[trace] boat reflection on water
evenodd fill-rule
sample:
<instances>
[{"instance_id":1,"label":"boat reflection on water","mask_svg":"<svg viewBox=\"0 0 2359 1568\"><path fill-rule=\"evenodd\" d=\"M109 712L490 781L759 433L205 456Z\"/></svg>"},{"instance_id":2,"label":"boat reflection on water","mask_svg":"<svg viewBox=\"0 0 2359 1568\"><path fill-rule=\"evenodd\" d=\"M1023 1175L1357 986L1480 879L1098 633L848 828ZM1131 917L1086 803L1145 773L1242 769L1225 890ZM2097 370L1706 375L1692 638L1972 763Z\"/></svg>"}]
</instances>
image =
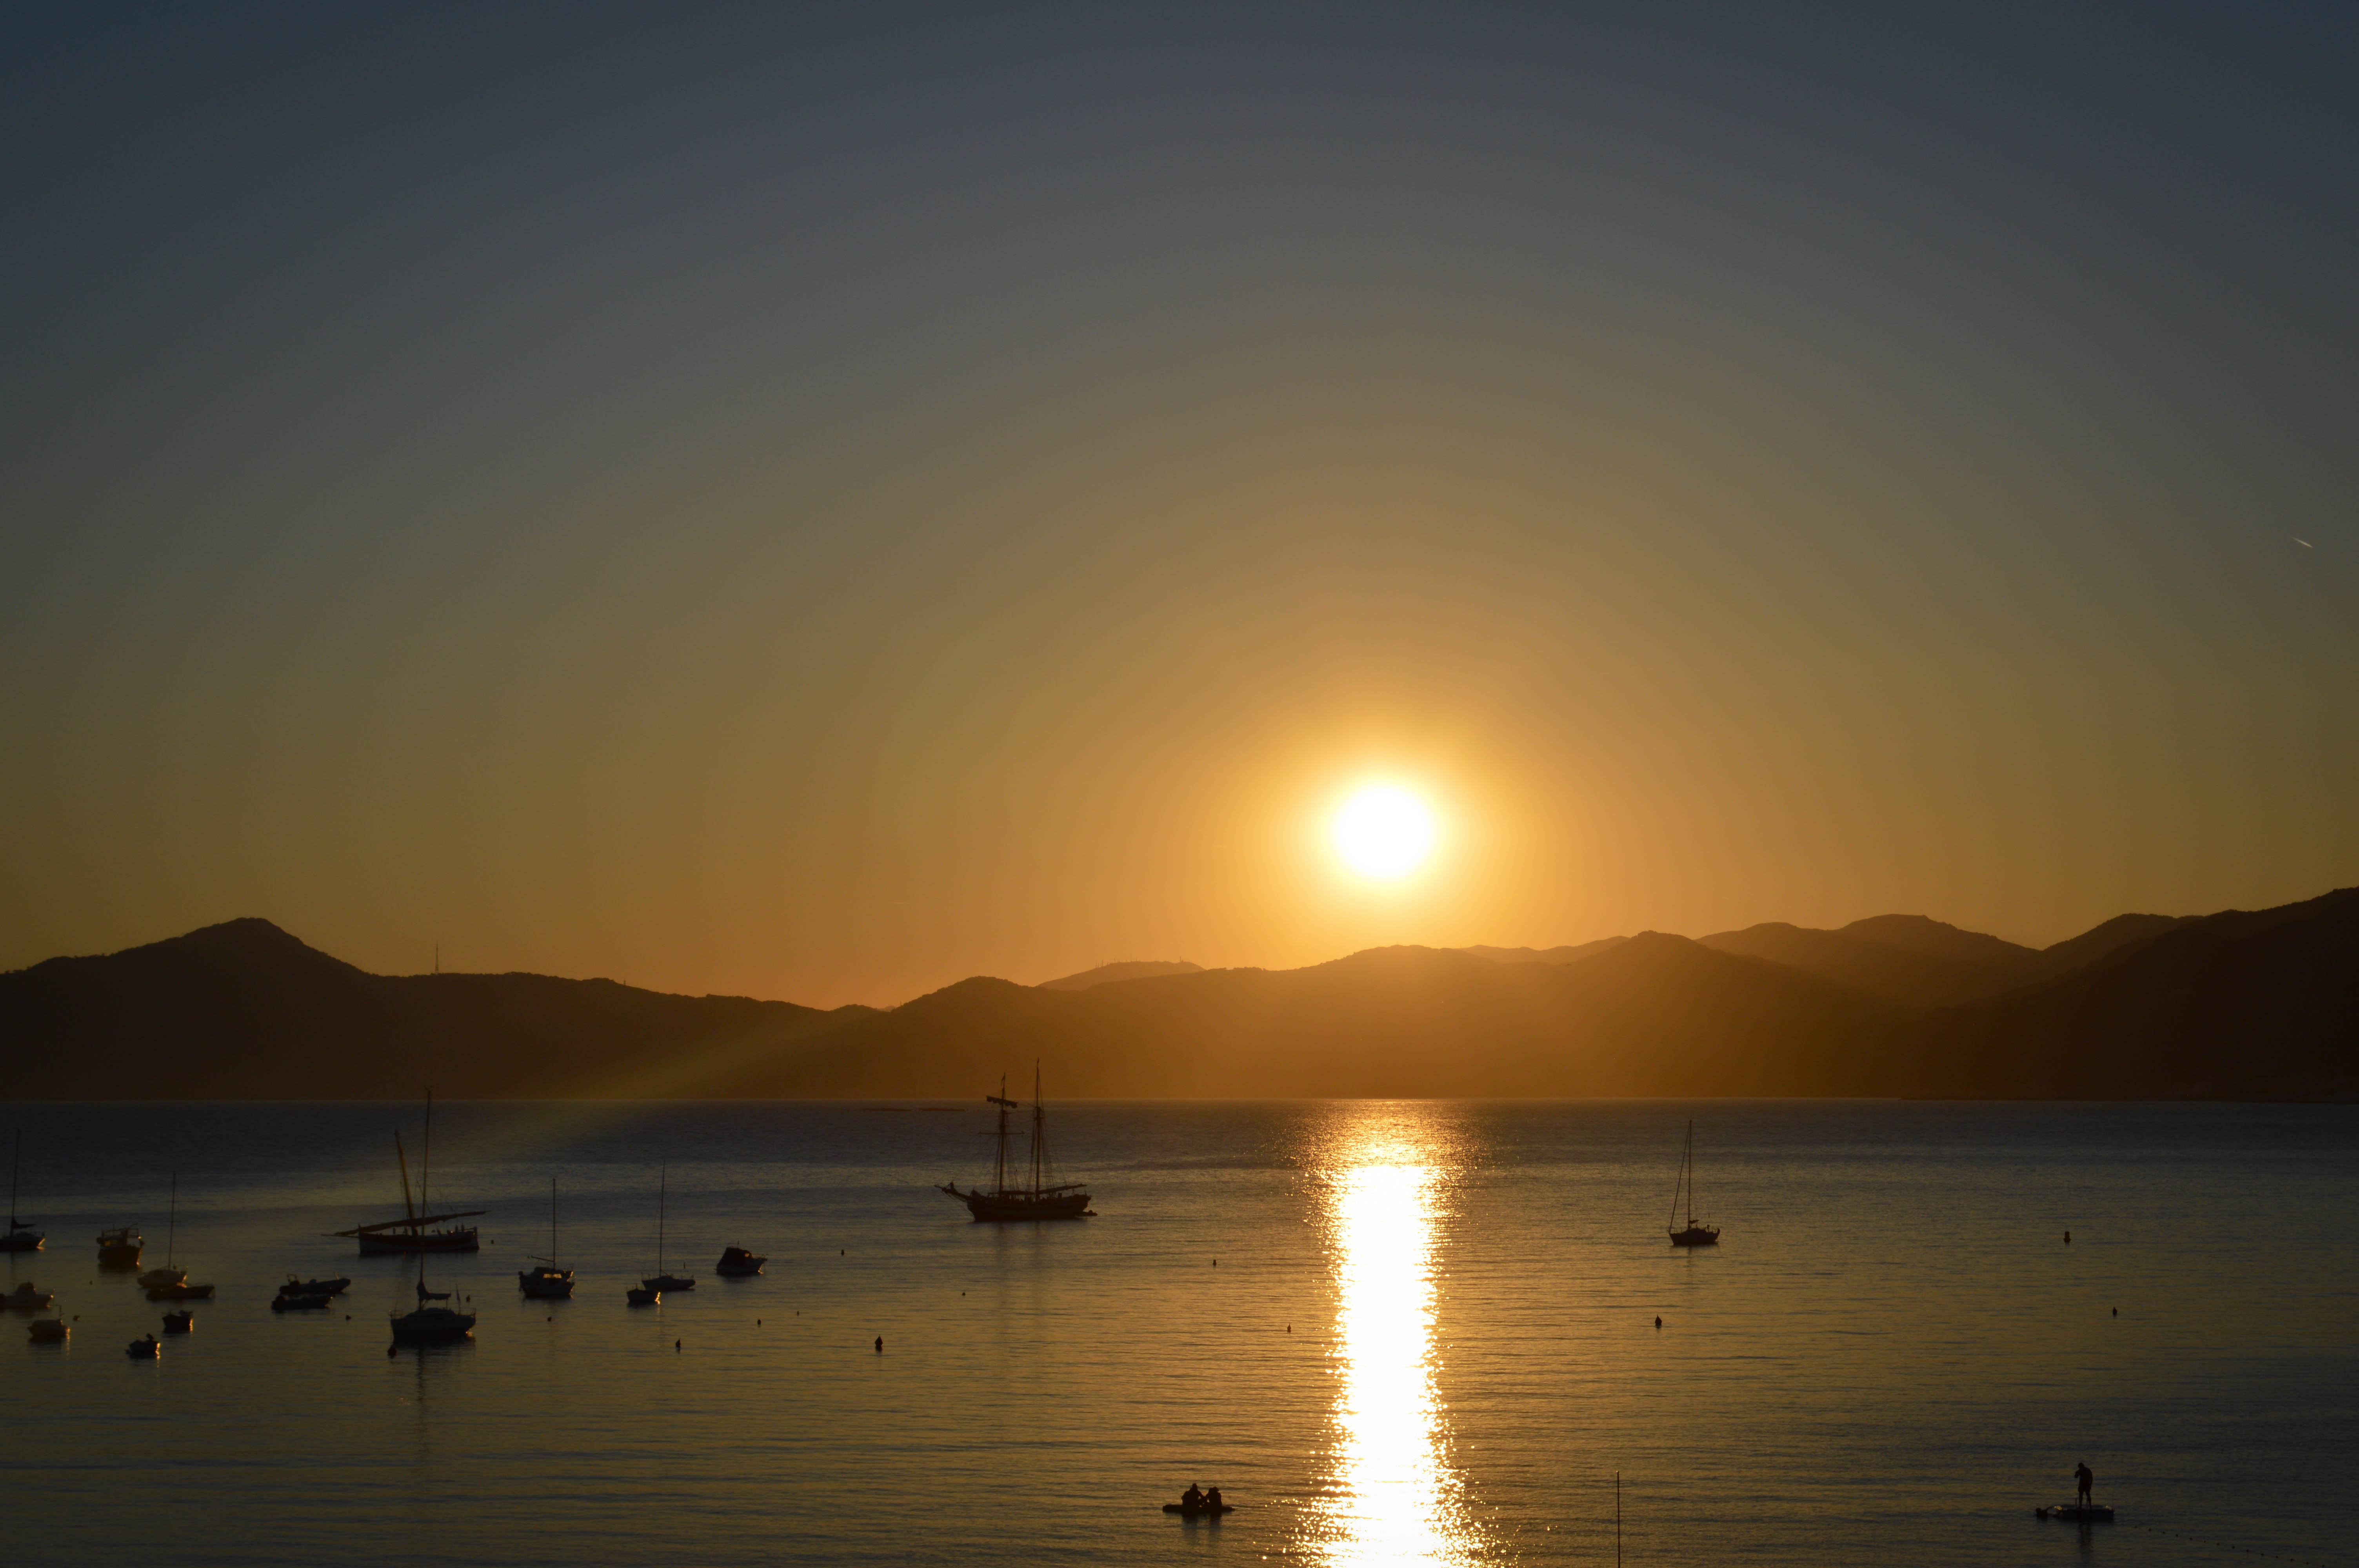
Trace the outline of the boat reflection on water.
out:
<instances>
[{"instance_id":1,"label":"boat reflection on water","mask_svg":"<svg viewBox=\"0 0 2359 1568\"><path fill-rule=\"evenodd\" d=\"M1467 1510L1463 1482L1448 1462L1448 1417L1437 1386L1435 1250L1443 1177L1426 1147L1385 1131L1342 1142L1342 1158L1326 1174L1325 1223L1337 1296L1336 1385L1332 1420L1332 1444L1323 1495L1311 1510L1313 1552L1334 1563L1463 1563L1484 1555Z\"/></svg>"}]
</instances>

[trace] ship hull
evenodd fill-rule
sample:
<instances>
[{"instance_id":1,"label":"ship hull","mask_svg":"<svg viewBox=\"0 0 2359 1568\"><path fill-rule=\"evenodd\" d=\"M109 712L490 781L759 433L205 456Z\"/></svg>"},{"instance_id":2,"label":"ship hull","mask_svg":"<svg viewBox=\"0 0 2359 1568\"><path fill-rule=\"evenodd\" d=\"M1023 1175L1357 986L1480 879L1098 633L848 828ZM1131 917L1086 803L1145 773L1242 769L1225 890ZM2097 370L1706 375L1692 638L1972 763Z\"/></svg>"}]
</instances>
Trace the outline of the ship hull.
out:
<instances>
[{"instance_id":1,"label":"ship hull","mask_svg":"<svg viewBox=\"0 0 2359 1568\"><path fill-rule=\"evenodd\" d=\"M1089 1195L1085 1192L1045 1194L963 1192L946 1186L943 1190L966 1204L974 1221L999 1223L1077 1219L1091 1215Z\"/></svg>"},{"instance_id":2,"label":"ship hull","mask_svg":"<svg viewBox=\"0 0 2359 1568\"><path fill-rule=\"evenodd\" d=\"M359 1253L364 1256L426 1253L473 1253L480 1250L477 1230L473 1227L457 1230L420 1232L364 1233L357 1238Z\"/></svg>"}]
</instances>

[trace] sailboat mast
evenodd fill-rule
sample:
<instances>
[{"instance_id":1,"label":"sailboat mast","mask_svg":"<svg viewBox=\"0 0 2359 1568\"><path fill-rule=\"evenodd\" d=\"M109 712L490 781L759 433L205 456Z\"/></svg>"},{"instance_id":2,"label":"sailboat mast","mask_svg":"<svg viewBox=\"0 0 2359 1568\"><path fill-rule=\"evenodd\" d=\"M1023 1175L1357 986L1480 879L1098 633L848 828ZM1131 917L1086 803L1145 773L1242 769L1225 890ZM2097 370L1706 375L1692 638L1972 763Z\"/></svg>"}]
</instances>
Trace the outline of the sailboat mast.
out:
<instances>
[{"instance_id":1,"label":"sailboat mast","mask_svg":"<svg viewBox=\"0 0 2359 1568\"><path fill-rule=\"evenodd\" d=\"M176 1255L177 1195L177 1173L173 1173L171 1176L169 1205L168 1212L168 1270L174 1265Z\"/></svg>"},{"instance_id":2,"label":"sailboat mast","mask_svg":"<svg viewBox=\"0 0 2359 1568\"><path fill-rule=\"evenodd\" d=\"M1033 1136L1032 1141L1032 1192L1037 1196L1041 1190L1045 1140L1045 1113L1041 1099L1039 1063L1036 1058L1036 1075Z\"/></svg>"},{"instance_id":3,"label":"sailboat mast","mask_svg":"<svg viewBox=\"0 0 2359 1568\"><path fill-rule=\"evenodd\" d=\"M658 1276L664 1272L665 1221L665 1212L668 1191L668 1166L659 1167L658 1260Z\"/></svg>"},{"instance_id":4,"label":"sailboat mast","mask_svg":"<svg viewBox=\"0 0 2359 1568\"><path fill-rule=\"evenodd\" d=\"M1694 1188L1695 1184L1693 1153L1693 1125L1690 1119L1688 1135L1686 1157L1686 1179L1685 1184L1688 1229L1691 1232L1696 1228L1693 1211Z\"/></svg>"},{"instance_id":5,"label":"sailboat mast","mask_svg":"<svg viewBox=\"0 0 2359 1568\"><path fill-rule=\"evenodd\" d=\"M406 1166L406 1154L397 1128L396 1131L397 1162L404 1190L405 1210L408 1218L415 1223L418 1214L418 1209L412 1199L411 1190Z\"/></svg>"},{"instance_id":6,"label":"sailboat mast","mask_svg":"<svg viewBox=\"0 0 2359 1568\"><path fill-rule=\"evenodd\" d=\"M22 1136L20 1129L16 1138L15 1153L12 1162L11 1197L9 1208L11 1227L18 1225L16 1206L18 1196L18 1183L21 1168L21 1156Z\"/></svg>"},{"instance_id":7,"label":"sailboat mast","mask_svg":"<svg viewBox=\"0 0 2359 1568\"><path fill-rule=\"evenodd\" d=\"M430 1206L429 1189L430 1174L430 1140L432 1096L430 1087L428 1090L419 1194L420 1207Z\"/></svg>"},{"instance_id":8,"label":"sailboat mast","mask_svg":"<svg viewBox=\"0 0 2359 1568\"><path fill-rule=\"evenodd\" d=\"M549 1261L552 1268L557 1267L557 1178L552 1174L551 1190L551 1251Z\"/></svg>"}]
</instances>

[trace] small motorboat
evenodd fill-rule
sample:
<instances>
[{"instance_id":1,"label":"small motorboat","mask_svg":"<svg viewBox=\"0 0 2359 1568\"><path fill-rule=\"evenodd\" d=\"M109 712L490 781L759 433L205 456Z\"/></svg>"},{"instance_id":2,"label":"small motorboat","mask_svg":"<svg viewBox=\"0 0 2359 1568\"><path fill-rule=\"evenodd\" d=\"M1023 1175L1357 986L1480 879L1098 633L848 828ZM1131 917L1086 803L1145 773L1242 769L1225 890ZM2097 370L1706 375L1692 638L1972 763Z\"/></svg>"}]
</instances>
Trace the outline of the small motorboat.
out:
<instances>
[{"instance_id":1,"label":"small motorboat","mask_svg":"<svg viewBox=\"0 0 2359 1568\"><path fill-rule=\"evenodd\" d=\"M742 1248L732 1246L725 1249L715 1267L715 1272L723 1278L745 1278L759 1275L766 1260L766 1256L756 1255Z\"/></svg>"},{"instance_id":2,"label":"small motorboat","mask_svg":"<svg viewBox=\"0 0 2359 1568\"><path fill-rule=\"evenodd\" d=\"M658 1292L680 1292L694 1291L698 1281L693 1277L685 1277L665 1272L642 1280L643 1288Z\"/></svg>"},{"instance_id":3,"label":"small motorboat","mask_svg":"<svg viewBox=\"0 0 2359 1568\"><path fill-rule=\"evenodd\" d=\"M270 1304L270 1309L275 1313L329 1309L332 1304L332 1295L323 1292L301 1292L282 1289Z\"/></svg>"},{"instance_id":4,"label":"small motorboat","mask_svg":"<svg viewBox=\"0 0 2359 1568\"><path fill-rule=\"evenodd\" d=\"M99 1267L119 1271L135 1269L139 1265L145 1243L136 1227L123 1227L103 1232L96 1238Z\"/></svg>"},{"instance_id":5,"label":"small motorboat","mask_svg":"<svg viewBox=\"0 0 2359 1568\"><path fill-rule=\"evenodd\" d=\"M54 1292L39 1291L32 1281L24 1281L16 1290L0 1295L0 1306L12 1311L37 1312L47 1311L55 1303Z\"/></svg>"},{"instance_id":6,"label":"small motorboat","mask_svg":"<svg viewBox=\"0 0 2359 1568\"><path fill-rule=\"evenodd\" d=\"M2076 1503L2037 1508L2034 1514L2037 1518L2071 1522L2114 1522L2114 1510L2111 1506Z\"/></svg>"},{"instance_id":7,"label":"small motorboat","mask_svg":"<svg viewBox=\"0 0 2359 1568\"><path fill-rule=\"evenodd\" d=\"M626 1289L626 1298L628 1304L634 1307L660 1305L660 1292L650 1284L644 1285Z\"/></svg>"},{"instance_id":8,"label":"small motorboat","mask_svg":"<svg viewBox=\"0 0 2359 1568\"><path fill-rule=\"evenodd\" d=\"M164 1314L163 1326L167 1334L186 1334L193 1331L194 1320L192 1309L183 1308L179 1312Z\"/></svg>"},{"instance_id":9,"label":"small motorboat","mask_svg":"<svg viewBox=\"0 0 2359 1568\"><path fill-rule=\"evenodd\" d=\"M212 1283L199 1284L187 1283L185 1279L178 1281L168 1281L146 1284L146 1293L150 1301L170 1301L210 1300L214 1296L216 1287ZM177 1271L184 1275L186 1271Z\"/></svg>"},{"instance_id":10,"label":"small motorboat","mask_svg":"<svg viewBox=\"0 0 2359 1568\"><path fill-rule=\"evenodd\" d=\"M60 1316L38 1319L28 1325L31 1342L38 1344L58 1344L67 1342L71 1328Z\"/></svg>"},{"instance_id":11,"label":"small motorboat","mask_svg":"<svg viewBox=\"0 0 2359 1568\"><path fill-rule=\"evenodd\" d=\"M134 1358L157 1359L160 1354L160 1344L152 1333L140 1338L130 1341L126 1347L126 1355Z\"/></svg>"},{"instance_id":12,"label":"small motorboat","mask_svg":"<svg viewBox=\"0 0 2359 1568\"><path fill-rule=\"evenodd\" d=\"M342 1294L352 1284L350 1278L341 1276L329 1279L299 1280L290 1273L287 1283L279 1288L279 1295L310 1295L333 1296Z\"/></svg>"}]
</instances>

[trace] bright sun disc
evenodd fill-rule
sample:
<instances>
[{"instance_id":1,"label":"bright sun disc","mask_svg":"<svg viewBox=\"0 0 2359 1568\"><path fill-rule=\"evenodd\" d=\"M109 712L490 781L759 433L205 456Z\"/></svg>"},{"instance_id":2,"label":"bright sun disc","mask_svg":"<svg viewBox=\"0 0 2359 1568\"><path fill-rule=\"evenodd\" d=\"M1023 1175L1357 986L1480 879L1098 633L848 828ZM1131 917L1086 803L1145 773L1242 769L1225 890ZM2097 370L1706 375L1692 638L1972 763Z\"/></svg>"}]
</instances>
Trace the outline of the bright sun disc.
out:
<instances>
[{"instance_id":1,"label":"bright sun disc","mask_svg":"<svg viewBox=\"0 0 2359 1568\"><path fill-rule=\"evenodd\" d=\"M1344 863L1365 877L1396 879L1416 869L1430 854L1435 837L1435 820L1426 805L1413 794L1395 786L1370 786L1348 798L1333 821L1332 840Z\"/></svg>"}]
</instances>

